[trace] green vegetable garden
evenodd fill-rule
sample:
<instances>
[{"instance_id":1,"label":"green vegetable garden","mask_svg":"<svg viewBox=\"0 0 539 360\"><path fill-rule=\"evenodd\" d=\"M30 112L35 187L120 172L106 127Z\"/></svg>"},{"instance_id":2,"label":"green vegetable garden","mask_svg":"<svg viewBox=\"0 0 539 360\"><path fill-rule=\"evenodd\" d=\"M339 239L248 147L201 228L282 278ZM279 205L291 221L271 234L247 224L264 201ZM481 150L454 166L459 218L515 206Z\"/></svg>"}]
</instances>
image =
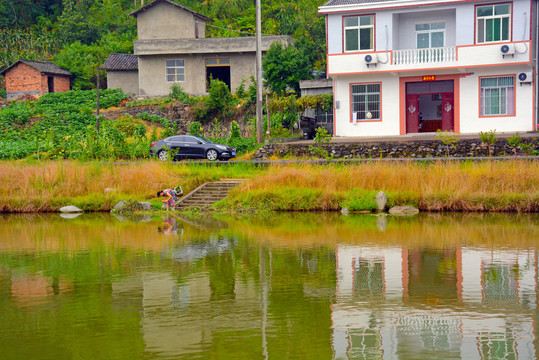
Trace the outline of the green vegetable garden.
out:
<instances>
[{"instance_id":1,"label":"green vegetable garden","mask_svg":"<svg viewBox=\"0 0 539 360\"><path fill-rule=\"evenodd\" d=\"M178 121L144 111L149 106L164 108L169 104L179 103L187 105L188 115L181 121L187 124L188 133L207 137L211 140L236 147L239 154L254 150L261 145L255 139L256 130L253 94L255 86L251 84L248 89L239 88L232 94L225 84L217 80L212 80L208 96L189 96L178 85L173 86L168 96L141 100L133 100L119 89L100 91L99 103L101 109L112 108L121 112L121 116L114 120L101 116L98 125L96 116L97 90L74 90L62 93L49 93L34 101L13 101L0 110L0 161L27 158L39 160L52 159L96 160L103 159L124 159L128 160L149 158L150 142L179 133ZM331 95L320 95L297 98L293 93L285 96L272 96L264 108L270 112L272 137L294 136L293 127L304 109L310 107L330 108L332 101ZM122 111L135 107L142 109L135 117ZM269 126L265 122L264 131Z\"/></svg>"},{"instance_id":2,"label":"green vegetable garden","mask_svg":"<svg viewBox=\"0 0 539 360\"><path fill-rule=\"evenodd\" d=\"M0 110L0 159L18 159L31 156L37 159L60 159L65 158L86 160L104 158L120 158L131 159L144 157L148 151L151 138L147 136L146 128L141 121L102 121L98 133L96 115L92 113L96 106L96 91L87 91L76 90L63 93L51 93L43 96L36 102L14 102ZM100 103L103 108L119 105L127 96L120 90L105 90L100 92Z\"/></svg>"}]
</instances>

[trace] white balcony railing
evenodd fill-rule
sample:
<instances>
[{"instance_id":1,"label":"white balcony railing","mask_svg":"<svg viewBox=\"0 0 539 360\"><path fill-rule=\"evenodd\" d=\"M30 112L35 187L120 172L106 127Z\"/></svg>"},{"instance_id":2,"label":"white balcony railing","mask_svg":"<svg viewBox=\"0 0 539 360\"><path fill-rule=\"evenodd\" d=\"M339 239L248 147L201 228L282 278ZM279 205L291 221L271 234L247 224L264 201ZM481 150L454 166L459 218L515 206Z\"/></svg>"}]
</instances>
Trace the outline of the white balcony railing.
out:
<instances>
[{"instance_id":1,"label":"white balcony railing","mask_svg":"<svg viewBox=\"0 0 539 360\"><path fill-rule=\"evenodd\" d=\"M439 47L435 48L416 49L398 50L393 50L393 65L409 65L416 64L439 63L447 63L456 61L456 47Z\"/></svg>"}]
</instances>

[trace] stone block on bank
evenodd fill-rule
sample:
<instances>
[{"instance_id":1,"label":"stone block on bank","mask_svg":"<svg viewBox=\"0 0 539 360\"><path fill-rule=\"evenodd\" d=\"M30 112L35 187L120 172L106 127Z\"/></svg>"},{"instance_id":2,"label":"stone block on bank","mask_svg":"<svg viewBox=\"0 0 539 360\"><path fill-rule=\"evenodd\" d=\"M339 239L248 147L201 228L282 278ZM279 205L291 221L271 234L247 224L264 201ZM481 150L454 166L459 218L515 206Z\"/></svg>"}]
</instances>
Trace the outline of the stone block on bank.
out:
<instances>
[{"instance_id":1,"label":"stone block on bank","mask_svg":"<svg viewBox=\"0 0 539 360\"><path fill-rule=\"evenodd\" d=\"M387 198L386 194L382 191L381 191L376 195L375 199L377 206L377 210L382 211L384 210L387 204Z\"/></svg>"},{"instance_id":2,"label":"stone block on bank","mask_svg":"<svg viewBox=\"0 0 539 360\"><path fill-rule=\"evenodd\" d=\"M59 209L59 211L63 213L79 213L84 211L75 206L65 206Z\"/></svg>"},{"instance_id":3,"label":"stone block on bank","mask_svg":"<svg viewBox=\"0 0 539 360\"><path fill-rule=\"evenodd\" d=\"M128 200L130 201L120 200L114 207L112 211L114 211L121 214L127 213L131 213L140 211L144 210L143 206L140 202L136 201L134 201ZM151 208L151 203L150 206Z\"/></svg>"},{"instance_id":4,"label":"stone block on bank","mask_svg":"<svg viewBox=\"0 0 539 360\"><path fill-rule=\"evenodd\" d=\"M123 200L120 201L115 205L113 209L118 211L122 209L126 204L127 202Z\"/></svg>"},{"instance_id":5,"label":"stone block on bank","mask_svg":"<svg viewBox=\"0 0 539 360\"><path fill-rule=\"evenodd\" d=\"M152 204L149 202L139 202L142 207L143 210L147 211L151 209L152 208Z\"/></svg>"}]
</instances>

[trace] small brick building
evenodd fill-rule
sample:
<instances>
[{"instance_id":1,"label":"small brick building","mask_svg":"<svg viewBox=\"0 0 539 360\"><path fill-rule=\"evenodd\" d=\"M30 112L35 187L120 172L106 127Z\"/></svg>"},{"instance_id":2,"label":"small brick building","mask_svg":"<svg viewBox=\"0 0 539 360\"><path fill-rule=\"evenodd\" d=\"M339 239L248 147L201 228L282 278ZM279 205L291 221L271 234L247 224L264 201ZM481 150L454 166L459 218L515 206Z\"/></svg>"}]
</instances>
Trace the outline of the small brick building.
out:
<instances>
[{"instance_id":1,"label":"small brick building","mask_svg":"<svg viewBox=\"0 0 539 360\"><path fill-rule=\"evenodd\" d=\"M71 80L72 74L68 71L59 67L55 63L38 61L18 60L17 62L0 72L0 74L5 76L7 99L10 100L16 99L24 95L29 95L40 96L46 93L53 92L64 92L70 90Z\"/></svg>"}]
</instances>

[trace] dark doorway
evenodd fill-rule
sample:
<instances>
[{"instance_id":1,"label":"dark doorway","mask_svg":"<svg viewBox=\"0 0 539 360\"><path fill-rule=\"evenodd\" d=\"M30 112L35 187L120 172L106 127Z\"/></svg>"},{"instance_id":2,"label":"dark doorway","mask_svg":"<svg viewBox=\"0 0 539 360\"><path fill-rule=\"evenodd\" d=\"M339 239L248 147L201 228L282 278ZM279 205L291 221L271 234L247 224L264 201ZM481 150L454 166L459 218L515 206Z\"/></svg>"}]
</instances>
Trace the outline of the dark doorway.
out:
<instances>
[{"instance_id":1,"label":"dark doorway","mask_svg":"<svg viewBox=\"0 0 539 360\"><path fill-rule=\"evenodd\" d=\"M453 85L453 80L445 81L411 82L406 84L406 132L409 133L445 131L452 131L454 127Z\"/></svg>"},{"instance_id":2,"label":"dark doorway","mask_svg":"<svg viewBox=\"0 0 539 360\"><path fill-rule=\"evenodd\" d=\"M54 77L50 76L49 76L47 80L48 80L48 92L50 93L54 92Z\"/></svg>"},{"instance_id":3,"label":"dark doorway","mask_svg":"<svg viewBox=\"0 0 539 360\"><path fill-rule=\"evenodd\" d=\"M215 79L219 80L223 82L228 86L229 90L231 90L231 84L230 63L230 59L206 59L206 77L207 89L208 91L211 79Z\"/></svg>"}]
</instances>

